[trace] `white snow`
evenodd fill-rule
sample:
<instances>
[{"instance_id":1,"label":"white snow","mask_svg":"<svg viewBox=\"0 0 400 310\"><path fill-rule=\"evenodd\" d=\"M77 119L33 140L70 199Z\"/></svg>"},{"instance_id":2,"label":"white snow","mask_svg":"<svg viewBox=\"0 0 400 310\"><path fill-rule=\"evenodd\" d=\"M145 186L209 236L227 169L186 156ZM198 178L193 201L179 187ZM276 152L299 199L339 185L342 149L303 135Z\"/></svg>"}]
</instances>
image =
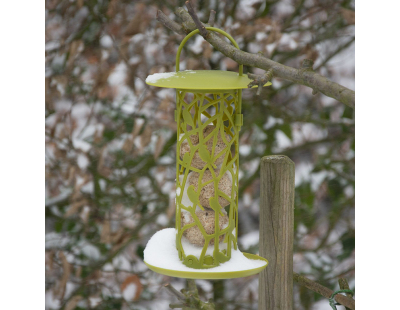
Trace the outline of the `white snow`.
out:
<instances>
[{"instance_id":1,"label":"white snow","mask_svg":"<svg viewBox=\"0 0 400 310\"><path fill-rule=\"evenodd\" d=\"M129 59L129 64L134 65L140 63L141 59L141 57L136 55L132 57Z\"/></svg>"},{"instance_id":2,"label":"white snow","mask_svg":"<svg viewBox=\"0 0 400 310\"><path fill-rule=\"evenodd\" d=\"M123 270L127 271L131 271L132 267L130 262L128 258L123 255L125 254L120 254L113 259L112 262L113 267Z\"/></svg>"},{"instance_id":3,"label":"white snow","mask_svg":"<svg viewBox=\"0 0 400 310\"><path fill-rule=\"evenodd\" d=\"M238 18L243 19L248 19L253 17L256 11L254 7L254 5L262 1L258 0L241 0L239 3Z\"/></svg>"},{"instance_id":4,"label":"white snow","mask_svg":"<svg viewBox=\"0 0 400 310\"><path fill-rule=\"evenodd\" d=\"M164 73L157 73L150 75L146 78L146 83L155 83L161 79L167 79L173 77L178 73L176 72L166 72ZM192 70L186 70L183 72L188 73L196 73L196 71ZM180 76L181 78L185 78L184 76Z\"/></svg>"},{"instance_id":5,"label":"white snow","mask_svg":"<svg viewBox=\"0 0 400 310\"><path fill-rule=\"evenodd\" d=\"M284 46L288 46L290 49L294 49L297 48L297 43L293 38L292 36L286 33L284 33L281 38L280 41L280 45Z\"/></svg>"},{"instance_id":6,"label":"white snow","mask_svg":"<svg viewBox=\"0 0 400 310\"><path fill-rule=\"evenodd\" d=\"M80 248L82 254L83 254L87 257L92 260L99 260L101 256L99 249L97 247L86 241L82 241L78 243L78 247L77 248ZM77 253L79 253L79 250L77 249Z\"/></svg>"},{"instance_id":7,"label":"white snow","mask_svg":"<svg viewBox=\"0 0 400 310\"><path fill-rule=\"evenodd\" d=\"M80 169L85 170L89 164L89 160L86 155L85 155L81 153L79 155L78 153L77 159L77 163L80 168Z\"/></svg>"},{"instance_id":8,"label":"white snow","mask_svg":"<svg viewBox=\"0 0 400 310\"><path fill-rule=\"evenodd\" d=\"M176 235L177 231L173 228L167 228L156 232L149 241L144 251L144 261L148 264L162 268L179 271L187 271L203 273L212 272L220 272L239 271L253 269L260 267L265 266L266 262L262 260L252 260L245 257L241 251L232 249L231 255L231 259L217 267L206 269L195 269L185 266L179 259L178 252L175 243Z\"/></svg>"},{"instance_id":9,"label":"white snow","mask_svg":"<svg viewBox=\"0 0 400 310\"><path fill-rule=\"evenodd\" d=\"M61 189L61 191L59 195L55 197L50 198L46 198L45 202L45 206L48 207L52 205L56 204L61 201L67 198L71 195L72 191L72 189L68 188L64 189Z\"/></svg>"},{"instance_id":10,"label":"white snow","mask_svg":"<svg viewBox=\"0 0 400 310\"><path fill-rule=\"evenodd\" d=\"M191 214L189 214L191 213L185 210L181 210L181 214L182 214L186 223L188 223L192 218Z\"/></svg>"},{"instance_id":11,"label":"white snow","mask_svg":"<svg viewBox=\"0 0 400 310\"><path fill-rule=\"evenodd\" d=\"M45 247L46 249L50 249L54 247L64 247L71 241L69 237L64 236L61 234L54 232L50 232L45 235Z\"/></svg>"},{"instance_id":12,"label":"white snow","mask_svg":"<svg viewBox=\"0 0 400 310\"><path fill-rule=\"evenodd\" d=\"M203 51L202 44L205 41L202 36L197 36L194 43L188 48L192 51L192 52L196 54L200 54Z\"/></svg>"},{"instance_id":13,"label":"white snow","mask_svg":"<svg viewBox=\"0 0 400 310\"><path fill-rule=\"evenodd\" d=\"M90 307L93 308L99 305L102 301L103 300L99 297L89 297L89 299Z\"/></svg>"},{"instance_id":14,"label":"white snow","mask_svg":"<svg viewBox=\"0 0 400 310\"><path fill-rule=\"evenodd\" d=\"M189 179L192 173L193 172L190 172L187 177L185 187L184 186L181 202L181 204L185 206L185 207L189 207L193 206L193 204L190 200L187 194L187 192L189 185ZM179 177L181 186L183 182L184 175L180 175ZM196 210L200 210L198 206L196 209ZM188 211L182 210L183 211L187 212Z\"/></svg>"},{"instance_id":15,"label":"white snow","mask_svg":"<svg viewBox=\"0 0 400 310\"><path fill-rule=\"evenodd\" d=\"M46 309L56 309L60 308L61 304L60 300L58 300L56 296L55 297L52 290L47 290L45 294L45 299Z\"/></svg>"},{"instance_id":16,"label":"white snow","mask_svg":"<svg viewBox=\"0 0 400 310\"><path fill-rule=\"evenodd\" d=\"M162 226L166 226L168 224L169 220L166 214L163 213L161 214L157 217L156 222L157 223Z\"/></svg>"},{"instance_id":17,"label":"white snow","mask_svg":"<svg viewBox=\"0 0 400 310\"><path fill-rule=\"evenodd\" d=\"M259 41L260 41L267 38L267 34L264 32L257 32L256 35L256 40Z\"/></svg>"},{"instance_id":18,"label":"white snow","mask_svg":"<svg viewBox=\"0 0 400 310\"><path fill-rule=\"evenodd\" d=\"M58 112L67 112L71 110L72 106L73 105L71 100L64 99L60 99L62 100L55 101L54 106L55 104L55 110Z\"/></svg>"},{"instance_id":19,"label":"white snow","mask_svg":"<svg viewBox=\"0 0 400 310\"><path fill-rule=\"evenodd\" d=\"M321 300L313 304L313 309L320 310L331 310L332 308L329 304L329 303L326 299L322 299L324 300ZM341 308L343 308L342 306Z\"/></svg>"},{"instance_id":20,"label":"white snow","mask_svg":"<svg viewBox=\"0 0 400 310\"><path fill-rule=\"evenodd\" d=\"M267 43L266 48L268 55L271 55L272 53L275 49L277 45L275 42L273 43L268 44Z\"/></svg>"},{"instance_id":21,"label":"white snow","mask_svg":"<svg viewBox=\"0 0 400 310\"><path fill-rule=\"evenodd\" d=\"M137 288L135 284L134 283L130 283L123 291L122 293L123 297L126 301L132 301L134 298L135 297Z\"/></svg>"},{"instance_id":22,"label":"white snow","mask_svg":"<svg viewBox=\"0 0 400 310\"><path fill-rule=\"evenodd\" d=\"M108 82L110 85L111 86L118 86L125 83L125 81L127 74L128 67L124 64L126 63L119 63L115 68L108 78Z\"/></svg>"},{"instance_id":23,"label":"white snow","mask_svg":"<svg viewBox=\"0 0 400 310\"><path fill-rule=\"evenodd\" d=\"M175 100L173 99L175 96L175 90L173 89L167 88L163 88L157 92L157 97L161 99L170 99Z\"/></svg>"},{"instance_id":24,"label":"white snow","mask_svg":"<svg viewBox=\"0 0 400 310\"><path fill-rule=\"evenodd\" d=\"M252 202L251 196L250 194L245 192L243 195L243 203L245 207L249 207L251 204L251 200Z\"/></svg>"},{"instance_id":25,"label":"white snow","mask_svg":"<svg viewBox=\"0 0 400 310\"><path fill-rule=\"evenodd\" d=\"M284 133L280 130L276 130L275 132L275 136L277 147L272 149L275 151L273 152L279 152L277 151L283 150L291 146L292 146L292 141L287 137L285 133Z\"/></svg>"},{"instance_id":26,"label":"white snow","mask_svg":"<svg viewBox=\"0 0 400 310\"><path fill-rule=\"evenodd\" d=\"M282 124L284 123L282 119L277 118L270 116L269 115L268 120L263 126L263 129L267 130L273 127L277 124Z\"/></svg>"},{"instance_id":27,"label":"white snow","mask_svg":"<svg viewBox=\"0 0 400 310\"><path fill-rule=\"evenodd\" d=\"M177 73L175 72L167 72L163 73L157 73L150 75L146 78L146 83L156 83L158 80L163 79L167 79L174 76Z\"/></svg>"},{"instance_id":28,"label":"white snow","mask_svg":"<svg viewBox=\"0 0 400 310\"><path fill-rule=\"evenodd\" d=\"M259 231L257 230L255 231L253 231L239 237L240 244L249 248L258 244L259 242Z\"/></svg>"},{"instance_id":29,"label":"white snow","mask_svg":"<svg viewBox=\"0 0 400 310\"><path fill-rule=\"evenodd\" d=\"M250 154L251 150L251 146L249 145L242 145L239 147L239 151L240 155L244 156L248 156Z\"/></svg>"},{"instance_id":30,"label":"white snow","mask_svg":"<svg viewBox=\"0 0 400 310\"><path fill-rule=\"evenodd\" d=\"M167 194L171 193L172 190L173 192L173 188L175 184L172 182L165 182L165 184L161 187L161 191L163 194Z\"/></svg>"},{"instance_id":31,"label":"white snow","mask_svg":"<svg viewBox=\"0 0 400 310\"><path fill-rule=\"evenodd\" d=\"M103 35L105 36L101 37L100 41L100 45L105 48L111 48L113 46L113 42L112 38L108 35Z\"/></svg>"},{"instance_id":32,"label":"white snow","mask_svg":"<svg viewBox=\"0 0 400 310\"><path fill-rule=\"evenodd\" d=\"M49 51L59 48L61 45L59 41L57 41L53 40L55 41L50 41L45 44L45 51Z\"/></svg>"}]
</instances>

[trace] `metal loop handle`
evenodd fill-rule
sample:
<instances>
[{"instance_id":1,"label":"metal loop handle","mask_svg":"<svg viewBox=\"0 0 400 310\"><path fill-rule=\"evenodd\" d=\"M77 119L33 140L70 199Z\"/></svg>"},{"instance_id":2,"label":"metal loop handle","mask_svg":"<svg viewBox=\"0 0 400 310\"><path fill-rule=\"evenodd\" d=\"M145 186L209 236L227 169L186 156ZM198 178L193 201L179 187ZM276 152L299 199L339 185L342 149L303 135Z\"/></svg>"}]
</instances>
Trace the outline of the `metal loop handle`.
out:
<instances>
[{"instance_id":1,"label":"metal loop handle","mask_svg":"<svg viewBox=\"0 0 400 310\"><path fill-rule=\"evenodd\" d=\"M196 29L188 34L183 40L180 45L177 52L176 59L176 72L180 71L179 70L179 65L180 55L183 48L183 47L190 38L194 35L200 32ZM223 35L228 38L233 45L238 49L239 49L239 47L235 40L227 33L224 31L218 28L212 27L204 27L208 30L217 32ZM239 66L239 76L243 76L243 66L241 63Z\"/></svg>"}]
</instances>

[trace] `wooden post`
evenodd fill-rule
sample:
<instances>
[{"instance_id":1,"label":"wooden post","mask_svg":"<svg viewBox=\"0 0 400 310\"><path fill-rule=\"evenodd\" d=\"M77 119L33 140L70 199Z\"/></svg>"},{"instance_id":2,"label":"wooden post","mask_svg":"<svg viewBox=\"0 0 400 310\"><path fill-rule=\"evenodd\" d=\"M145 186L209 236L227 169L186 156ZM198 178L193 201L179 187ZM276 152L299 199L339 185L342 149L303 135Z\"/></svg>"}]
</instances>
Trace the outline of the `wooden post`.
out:
<instances>
[{"instance_id":1,"label":"wooden post","mask_svg":"<svg viewBox=\"0 0 400 310\"><path fill-rule=\"evenodd\" d=\"M259 246L260 256L269 259L269 264L266 269L261 272L259 276L259 310L293 310L293 249L294 227L294 185L295 165L288 157L281 155L267 156L261 159L261 191L260 214L260 237Z\"/></svg>"}]
</instances>

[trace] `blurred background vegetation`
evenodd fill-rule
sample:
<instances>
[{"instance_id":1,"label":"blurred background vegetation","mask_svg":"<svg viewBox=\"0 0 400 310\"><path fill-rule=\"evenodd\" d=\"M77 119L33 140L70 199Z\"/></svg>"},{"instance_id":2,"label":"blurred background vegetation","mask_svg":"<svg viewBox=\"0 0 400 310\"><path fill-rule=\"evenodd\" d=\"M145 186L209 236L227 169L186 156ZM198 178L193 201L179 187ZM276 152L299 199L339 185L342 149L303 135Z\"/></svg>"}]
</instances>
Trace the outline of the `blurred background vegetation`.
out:
<instances>
[{"instance_id":1,"label":"blurred background vegetation","mask_svg":"<svg viewBox=\"0 0 400 310\"><path fill-rule=\"evenodd\" d=\"M46 0L46 309L169 309L168 304L176 300L161 286L168 282L178 289L185 287L185 280L158 275L147 269L143 262L143 250L148 240L157 230L174 226L176 131L174 90L147 87L144 81L150 73L174 71L176 50L183 37L173 33L155 20L158 8L175 20L174 9L184 5L184 1L62 0ZM241 132L240 165L239 244L242 251L258 253L259 179L259 163L262 156L273 154L286 154L296 163L295 236L294 270L332 289L338 289L337 278L346 277L354 290L354 112L343 104L320 94L312 95L311 89L273 78L273 85L257 96L255 90L243 90L244 125ZM206 21L212 8L216 13L216 26L231 34L243 50L264 55L283 64L299 67L304 58L314 59L316 71L349 88L354 90L354 0L205 0L194 2L200 19ZM201 297L214 299L218 309L257 309L258 276L222 281L197 280ZM181 69L217 69L236 71L239 65L215 51L199 35L186 44L182 57ZM295 309L330 309L327 300L295 284ZM245 68L245 72L264 73L259 69Z\"/></svg>"}]
</instances>

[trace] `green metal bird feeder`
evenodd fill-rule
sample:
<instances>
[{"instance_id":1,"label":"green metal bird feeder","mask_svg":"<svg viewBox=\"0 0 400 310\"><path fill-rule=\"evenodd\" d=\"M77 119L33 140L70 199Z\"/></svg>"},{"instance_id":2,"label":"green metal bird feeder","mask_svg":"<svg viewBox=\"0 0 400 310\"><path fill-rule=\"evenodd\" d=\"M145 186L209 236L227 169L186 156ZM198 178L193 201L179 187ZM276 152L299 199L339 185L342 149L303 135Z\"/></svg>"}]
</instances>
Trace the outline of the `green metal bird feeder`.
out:
<instances>
[{"instance_id":1,"label":"green metal bird feeder","mask_svg":"<svg viewBox=\"0 0 400 310\"><path fill-rule=\"evenodd\" d=\"M242 91L251 81L243 72L243 65L239 65L239 72L212 70L194 70L179 71L180 56L183 46L193 35L198 34L198 29L188 34L179 46L176 58L176 72L153 74L146 79L146 83L153 86L176 89L177 108L174 115L177 125L176 197L176 228L165 229L158 232L151 238L145 250L145 263L152 270L165 275L185 278L204 279L220 279L242 277L258 273L266 267L268 263L266 259L256 255L241 252L238 248L238 192L239 158L239 132L243 122L243 116L241 111ZM207 30L217 32L228 38L235 47L239 48L234 39L224 31L213 27L206 27ZM265 86L272 84L268 82Z\"/></svg>"}]
</instances>

